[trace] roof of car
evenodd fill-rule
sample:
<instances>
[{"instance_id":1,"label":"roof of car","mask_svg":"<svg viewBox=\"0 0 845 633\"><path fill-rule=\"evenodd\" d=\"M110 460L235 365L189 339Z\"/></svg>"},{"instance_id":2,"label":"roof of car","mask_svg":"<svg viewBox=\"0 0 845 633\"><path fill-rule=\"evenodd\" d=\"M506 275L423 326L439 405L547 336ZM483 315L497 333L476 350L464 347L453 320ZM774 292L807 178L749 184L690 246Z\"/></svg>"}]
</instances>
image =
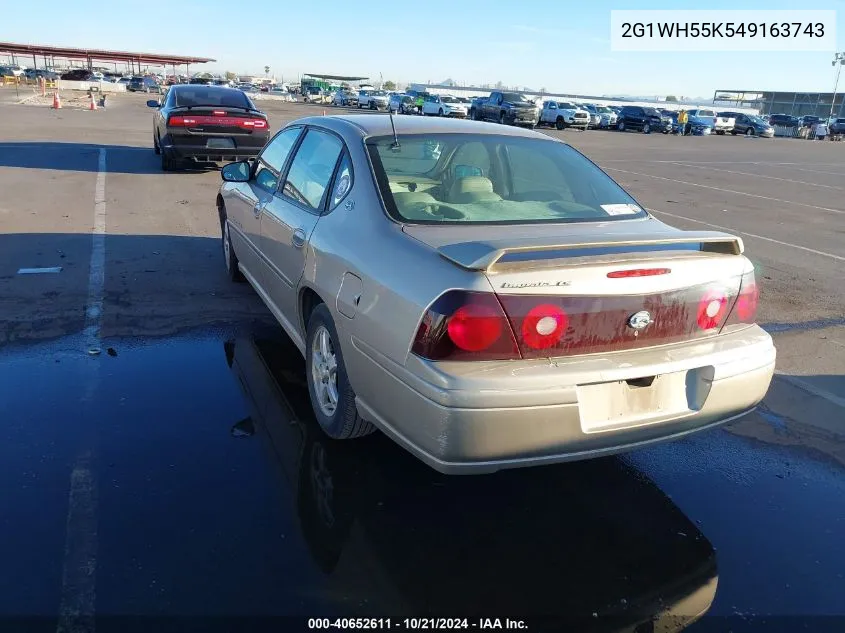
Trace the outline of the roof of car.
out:
<instances>
[{"instance_id":1,"label":"roof of car","mask_svg":"<svg viewBox=\"0 0 845 633\"><path fill-rule=\"evenodd\" d=\"M409 134L428 134L451 133L480 134L550 138L553 138L526 128L474 121L470 120L434 117L394 116L393 121L398 135ZM321 125L339 132L353 133L353 130L362 136L391 136L393 132L389 115L363 114L361 115L337 115L308 117L291 123Z\"/></svg>"}]
</instances>

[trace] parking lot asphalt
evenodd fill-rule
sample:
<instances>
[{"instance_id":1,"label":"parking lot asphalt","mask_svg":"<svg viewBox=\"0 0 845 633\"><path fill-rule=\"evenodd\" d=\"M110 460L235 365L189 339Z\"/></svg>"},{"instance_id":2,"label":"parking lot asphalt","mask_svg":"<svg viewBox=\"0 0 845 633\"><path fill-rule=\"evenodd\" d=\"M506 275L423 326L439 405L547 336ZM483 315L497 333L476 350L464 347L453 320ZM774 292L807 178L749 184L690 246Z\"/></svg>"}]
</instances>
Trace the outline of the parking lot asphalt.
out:
<instances>
[{"instance_id":1,"label":"parking lot asphalt","mask_svg":"<svg viewBox=\"0 0 845 633\"><path fill-rule=\"evenodd\" d=\"M611 459L452 479L432 472L379 434L352 442L327 442L312 421L301 360L249 286L229 284L224 273L214 199L220 176L215 170L162 173L151 145L151 115L141 95L124 95L98 112L0 104L0 398L4 412L0 435L0 561L0 630L68 630L57 617L97 614L96 630L190 630L251 630L218 617L294 616L266 622L275 630L305 630L308 616L371 616L586 617L575 630L643 621L668 609L677 625L713 604L690 631L841 630L845 623L845 352L845 144L776 139L665 136L605 131L546 131L568 141L607 171L660 219L682 228L724 230L741 235L762 285L760 319L778 346L778 374L762 407L742 421L686 439ZM334 108L262 101L274 129L295 118ZM61 267L58 273L19 274L20 268ZM75 630L94 631L94 623L83 618ZM528 630L557 630L547 619Z\"/></svg>"}]
</instances>

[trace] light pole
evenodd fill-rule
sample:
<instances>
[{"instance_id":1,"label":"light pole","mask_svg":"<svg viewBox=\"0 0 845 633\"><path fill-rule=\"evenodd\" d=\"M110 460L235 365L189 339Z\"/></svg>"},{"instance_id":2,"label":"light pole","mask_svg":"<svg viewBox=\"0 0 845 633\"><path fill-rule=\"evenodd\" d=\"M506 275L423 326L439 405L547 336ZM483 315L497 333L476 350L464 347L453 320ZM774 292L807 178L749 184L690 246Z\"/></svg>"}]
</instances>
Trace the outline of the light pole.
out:
<instances>
[{"instance_id":1,"label":"light pole","mask_svg":"<svg viewBox=\"0 0 845 633\"><path fill-rule=\"evenodd\" d=\"M842 65L845 65L845 53L839 52L834 54L834 58L831 64L837 68L834 88L831 105L829 116L829 121L833 116L837 88Z\"/></svg>"}]
</instances>

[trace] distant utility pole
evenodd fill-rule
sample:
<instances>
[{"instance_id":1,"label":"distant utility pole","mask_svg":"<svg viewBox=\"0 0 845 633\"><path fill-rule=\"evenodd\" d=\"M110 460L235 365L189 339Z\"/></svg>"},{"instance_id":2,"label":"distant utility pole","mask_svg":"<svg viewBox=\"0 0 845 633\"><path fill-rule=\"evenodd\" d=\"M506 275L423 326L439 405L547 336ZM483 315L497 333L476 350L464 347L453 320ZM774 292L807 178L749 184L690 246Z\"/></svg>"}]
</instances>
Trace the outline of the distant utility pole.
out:
<instances>
[{"instance_id":1,"label":"distant utility pole","mask_svg":"<svg viewBox=\"0 0 845 633\"><path fill-rule=\"evenodd\" d=\"M837 89L842 65L845 64L845 53L839 52L834 54L834 58L831 64L837 68L836 72L836 76L829 115L829 119L833 117L834 107ZM841 112L841 106L840 108L840 114Z\"/></svg>"}]
</instances>

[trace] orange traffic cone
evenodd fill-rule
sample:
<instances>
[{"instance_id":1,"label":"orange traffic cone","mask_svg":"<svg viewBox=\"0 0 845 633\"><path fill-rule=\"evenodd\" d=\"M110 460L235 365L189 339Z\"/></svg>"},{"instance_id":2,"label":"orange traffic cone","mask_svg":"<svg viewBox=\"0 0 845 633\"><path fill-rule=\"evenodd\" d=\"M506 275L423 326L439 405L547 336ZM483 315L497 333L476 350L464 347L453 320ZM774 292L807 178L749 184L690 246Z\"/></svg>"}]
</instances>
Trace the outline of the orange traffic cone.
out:
<instances>
[{"instance_id":1,"label":"orange traffic cone","mask_svg":"<svg viewBox=\"0 0 845 633\"><path fill-rule=\"evenodd\" d=\"M97 107L95 99L93 93L91 93L90 98L89 110L93 111L97 110Z\"/></svg>"},{"instance_id":2,"label":"orange traffic cone","mask_svg":"<svg viewBox=\"0 0 845 633\"><path fill-rule=\"evenodd\" d=\"M60 98L58 92L55 92L54 95L53 102L53 106L52 104L53 109L61 109L61 103Z\"/></svg>"}]
</instances>

